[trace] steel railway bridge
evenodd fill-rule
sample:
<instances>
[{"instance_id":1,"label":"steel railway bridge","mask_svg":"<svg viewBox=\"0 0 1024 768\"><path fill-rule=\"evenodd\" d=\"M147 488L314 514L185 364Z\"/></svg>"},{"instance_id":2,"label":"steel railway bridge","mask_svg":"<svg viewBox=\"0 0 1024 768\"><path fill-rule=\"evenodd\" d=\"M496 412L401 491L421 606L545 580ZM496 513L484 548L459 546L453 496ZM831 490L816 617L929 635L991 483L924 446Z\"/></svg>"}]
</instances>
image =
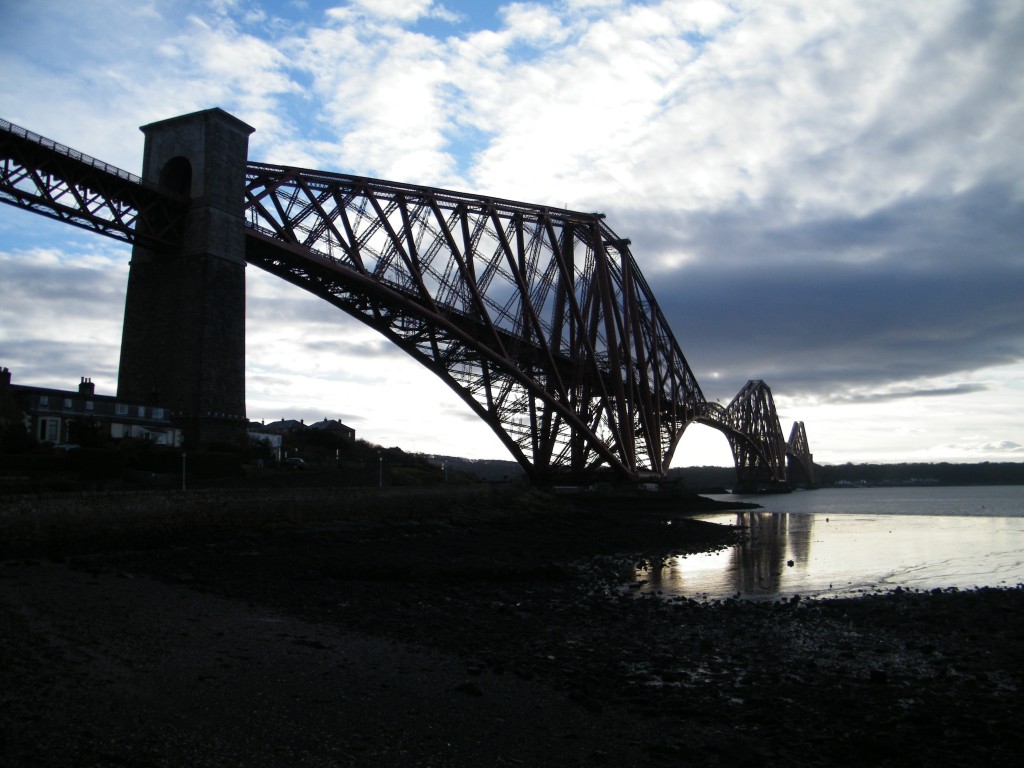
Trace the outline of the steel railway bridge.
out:
<instances>
[{"instance_id":1,"label":"steel railway bridge","mask_svg":"<svg viewBox=\"0 0 1024 768\"><path fill-rule=\"evenodd\" d=\"M707 401L628 246L604 221L604 216L402 183L247 161L249 126L217 108L143 126L146 148L141 178L0 120L0 201L132 244L117 397L139 401L159 399L176 413L193 440L204 441L240 434L244 427L244 267L250 263L306 290L375 329L439 377L485 422L535 481L586 481L603 475L634 482L663 479L685 427L696 422L722 431L732 447L739 489L777 489L815 482L813 461L802 421L784 438L770 389L762 380L750 381L727 406Z\"/></svg>"}]
</instances>

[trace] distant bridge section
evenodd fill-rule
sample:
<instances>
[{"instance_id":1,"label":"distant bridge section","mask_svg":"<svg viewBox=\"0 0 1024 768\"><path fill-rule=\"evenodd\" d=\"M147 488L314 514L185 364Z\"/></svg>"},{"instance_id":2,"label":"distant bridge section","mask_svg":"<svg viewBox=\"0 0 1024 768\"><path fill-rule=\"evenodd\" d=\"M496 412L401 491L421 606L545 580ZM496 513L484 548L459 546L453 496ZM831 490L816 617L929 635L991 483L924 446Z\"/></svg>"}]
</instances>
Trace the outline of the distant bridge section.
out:
<instances>
[{"instance_id":1,"label":"distant bridge section","mask_svg":"<svg viewBox=\"0 0 1024 768\"><path fill-rule=\"evenodd\" d=\"M165 335L175 325L190 326L177 350L193 361L189 375L197 381L179 405L199 425L238 418L238 393L206 390L239 387L239 311L245 299L233 266L241 258L322 298L381 333L443 380L493 431L533 479L590 480L605 474L634 482L663 478L686 426L696 421L724 432L734 453L740 490L787 487L793 465L813 482L813 465L802 423L785 442L768 385L751 380L726 408L707 401L630 250L630 242L614 233L600 215L354 176L245 161L248 126L219 110L209 110L143 127L148 139L142 179L9 124L0 121L0 200L134 245L122 356L122 386L125 366L146 372L160 360L141 360L154 333L133 330L148 323ZM207 305L198 317L161 313L161 302L181 301L182 292L203 294ZM218 338L227 339L229 368L214 355L194 357Z\"/></svg>"},{"instance_id":2,"label":"distant bridge section","mask_svg":"<svg viewBox=\"0 0 1024 768\"><path fill-rule=\"evenodd\" d=\"M787 489L796 484L806 487L816 487L815 472L803 422L794 423L789 440L784 438L771 390L763 380L750 380L725 408L717 403L707 403L704 412L694 420L719 430L727 437L734 458L737 474L737 489L746 492Z\"/></svg>"}]
</instances>

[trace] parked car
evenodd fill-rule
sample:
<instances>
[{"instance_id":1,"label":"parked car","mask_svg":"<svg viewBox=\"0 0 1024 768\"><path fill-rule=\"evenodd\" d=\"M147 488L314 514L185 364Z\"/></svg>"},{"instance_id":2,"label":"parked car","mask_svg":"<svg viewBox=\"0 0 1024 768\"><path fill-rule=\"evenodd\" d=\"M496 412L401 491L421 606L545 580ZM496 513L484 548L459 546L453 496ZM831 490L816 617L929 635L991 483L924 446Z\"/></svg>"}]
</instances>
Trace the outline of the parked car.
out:
<instances>
[{"instance_id":1,"label":"parked car","mask_svg":"<svg viewBox=\"0 0 1024 768\"><path fill-rule=\"evenodd\" d=\"M296 457L290 457L283 459L282 464L283 468L291 470L302 470L306 469L306 465L303 459Z\"/></svg>"}]
</instances>

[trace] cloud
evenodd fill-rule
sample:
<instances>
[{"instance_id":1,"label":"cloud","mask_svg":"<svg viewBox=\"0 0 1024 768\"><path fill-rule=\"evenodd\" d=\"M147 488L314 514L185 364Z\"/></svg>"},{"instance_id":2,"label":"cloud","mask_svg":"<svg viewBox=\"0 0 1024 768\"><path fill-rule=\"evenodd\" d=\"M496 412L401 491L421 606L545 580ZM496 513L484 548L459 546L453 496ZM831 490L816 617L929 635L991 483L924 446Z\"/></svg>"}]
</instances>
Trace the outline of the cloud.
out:
<instances>
[{"instance_id":1,"label":"cloud","mask_svg":"<svg viewBox=\"0 0 1024 768\"><path fill-rule=\"evenodd\" d=\"M774 226L771 210L685 217L676 220L687 238L681 249L697 255L678 269L665 266L645 267L645 274L658 286L657 297L699 379L705 369L719 371L729 386L737 386L743 376L767 379L784 388L818 393L853 385L881 385L920 377L1015 363L1024 357L1024 266L1018 244L1024 234L1024 207L1004 188L984 188L941 199L916 198L866 220L835 218L794 226ZM662 232L664 221L641 226L633 251L671 251L674 232Z\"/></svg>"},{"instance_id":2,"label":"cloud","mask_svg":"<svg viewBox=\"0 0 1024 768\"><path fill-rule=\"evenodd\" d=\"M87 250L75 255L44 248L0 253L0 272L3 282L3 299L0 303L0 364L11 369L16 382L59 388L72 388L82 375L93 377L97 385L113 391L116 377L128 265L121 260L117 245L105 250L103 239L93 237Z\"/></svg>"},{"instance_id":3,"label":"cloud","mask_svg":"<svg viewBox=\"0 0 1024 768\"><path fill-rule=\"evenodd\" d=\"M562 19L557 12L550 8L539 4L513 3L502 8L501 15L508 36L506 44L519 43L541 47L561 43L568 37L568 31L563 25Z\"/></svg>"},{"instance_id":4,"label":"cloud","mask_svg":"<svg viewBox=\"0 0 1024 768\"><path fill-rule=\"evenodd\" d=\"M888 392L850 393L831 397L832 402L843 403L876 403L921 398L940 397L972 394L985 391L989 388L983 384L957 384L952 386L937 388L921 388L917 389L903 388Z\"/></svg>"},{"instance_id":5,"label":"cloud","mask_svg":"<svg viewBox=\"0 0 1024 768\"><path fill-rule=\"evenodd\" d=\"M980 450L984 452L1007 453L1024 453L1024 445L1011 441L1002 441L995 444L989 443L981 446Z\"/></svg>"},{"instance_id":6,"label":"cloud","mask_svg":"<svg viewBox=\"0 0 1024 768\"><path fill-rule=\"evenodd\" d=\"M433 0L353 0L346 6L341 6L328 11L328 17L335 19L348 21L356 14L378 19L409 23L436 11L448 16L447 12L434 6Z\"/></svg>"},{"instance_id":7,"label":"cloud","mask_svg":"<svg viewBox=\"0 0 1024 768\"><path fill-rule=\"evenodd\" d=\"M955 193L983 182L1008 184L1019 193L1019 162L993 165L992 158L1009 156L1021 115L1020 76L1014 70L1004 91L994 90L1021 24L1020 14L985 25L965 26L962 5L940 5L926 23L910 9L875 20L858 6L829 6L827 13L771 6L720 11L712 26L678 14L679 3L623 7L599 21L565 19L572 33L563 44L513 58L509 38L488 34L485 58L469 43L456 50L454 81L466 99L457 118L497 134L476 158L470 174L474 187L507 196L602 210L618 207L715 213L771 206L776 216L797 220L810 213L863 217L915 194ZM916 70L924 67L930 83Z\"/></svg>"}]
</instances>

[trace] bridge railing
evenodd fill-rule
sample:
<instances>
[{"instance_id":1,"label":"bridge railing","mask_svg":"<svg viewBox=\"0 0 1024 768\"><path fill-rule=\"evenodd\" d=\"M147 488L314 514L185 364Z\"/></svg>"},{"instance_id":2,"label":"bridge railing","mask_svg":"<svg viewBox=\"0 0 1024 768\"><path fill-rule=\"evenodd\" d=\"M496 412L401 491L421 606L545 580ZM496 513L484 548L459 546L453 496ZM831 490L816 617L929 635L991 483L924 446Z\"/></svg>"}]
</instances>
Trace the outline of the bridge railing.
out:
<instances>
[{"instance_id":1,"label":"bridge railing","mask_svg":"<svg viewBox=\"0 0 1024 768\"><path fill-rule=\"evenodd\" d=\"M46 148L54 152L78 161L109 174L138 185L144 184L142 178L61 144L0 118L0 131L9 133Z\"/></svg>"}]
</instances>

